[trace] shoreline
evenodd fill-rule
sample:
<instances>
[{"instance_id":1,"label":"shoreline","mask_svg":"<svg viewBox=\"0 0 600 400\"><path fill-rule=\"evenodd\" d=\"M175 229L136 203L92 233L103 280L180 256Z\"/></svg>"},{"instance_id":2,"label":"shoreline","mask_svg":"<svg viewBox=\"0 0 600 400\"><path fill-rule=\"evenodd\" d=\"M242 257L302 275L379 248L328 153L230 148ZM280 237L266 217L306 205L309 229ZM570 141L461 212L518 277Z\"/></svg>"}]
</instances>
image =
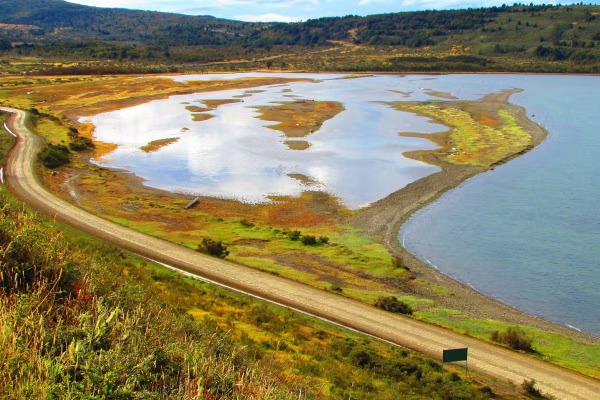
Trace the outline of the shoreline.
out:
<instances>
[{"instance_id":1,"label":"shoreline","mask_svg":"<svg viewBox=\"0 0 600 400\"><path fill-rule=\"evenodd\" d=\"M529 119L525 108L509 102L510 96L521 90L513 90L496 94L494 100L503 102L505 107L516 116L518 124L524 128L531 136L531 144L524 150L493 164L490 168L462 165L457 165L441 162L424 152L423 161L440 167L442 170L412 183L363 209L353 219L351 223L382 243L394 257L398 258L415 276L431 284L438 284L449 288L453 293L449 296L438 295L434 299L438 306L454 308L479 318L494 319L518 325L527 325L595 344L600 339L586 332L557 323L551 322L481 293L474 288L438 270L426 262L419 259L401 245L398 235L403 225L412 217L414 213L438 200L444 193L459 187L464 182L482 173L493 170L497 166L506 163L535 148L543 142L548 135L546 130ZM416 294L430 298L434 292L415 287ZM441 143L433 137L431 141L443 147Z\"/></svg>"}]
</instances>

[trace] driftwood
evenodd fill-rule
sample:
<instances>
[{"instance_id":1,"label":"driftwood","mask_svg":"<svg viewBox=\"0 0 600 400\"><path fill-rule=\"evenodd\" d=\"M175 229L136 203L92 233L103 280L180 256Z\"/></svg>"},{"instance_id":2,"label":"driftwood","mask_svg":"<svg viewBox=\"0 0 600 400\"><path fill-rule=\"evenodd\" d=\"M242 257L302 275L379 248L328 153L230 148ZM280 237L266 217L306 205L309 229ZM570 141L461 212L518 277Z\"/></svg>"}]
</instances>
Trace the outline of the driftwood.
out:
<instances>
[{"instance_id":1,"label":"driftwood","mask_svg":"<svg viewBox=\"0 0 600 400\"><path fill-rule=\"evenodd\" d=\"M200 202L200 197L196 197L196 198L189 203L189 204L184 207L185 210L189 209L195 205L196 204Z\"/></svg>"}]
</instances>

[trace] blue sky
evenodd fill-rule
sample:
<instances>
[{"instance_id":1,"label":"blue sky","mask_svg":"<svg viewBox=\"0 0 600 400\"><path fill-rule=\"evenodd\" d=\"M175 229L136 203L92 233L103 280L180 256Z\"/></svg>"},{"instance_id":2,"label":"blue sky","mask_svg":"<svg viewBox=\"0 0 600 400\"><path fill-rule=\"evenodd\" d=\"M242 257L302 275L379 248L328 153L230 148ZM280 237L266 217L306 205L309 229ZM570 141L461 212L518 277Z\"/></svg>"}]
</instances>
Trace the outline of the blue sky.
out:
<instances>
[{"instance_id":1,"label":"blue sky","mask_svg":"<svg viewBox=\"0 0 600 400\"><path fill-rule=\"evenodd\" d=\"M511 4L515 1L499 0L69 0L70 2L94 6L126 8L170 12L193 15L210 15L216 17L247 21L274 21L291 22L327 16L342 16L351 14L362 15L432 9L440 9L475 8L506 4ZM529 4L554 3L548 0L542 1L522 0L521 2ZM571 4L577 1L561 1L560 4ZM591 0L592 4L599 4L600 0Z\"/></svg>"}]
</instances>

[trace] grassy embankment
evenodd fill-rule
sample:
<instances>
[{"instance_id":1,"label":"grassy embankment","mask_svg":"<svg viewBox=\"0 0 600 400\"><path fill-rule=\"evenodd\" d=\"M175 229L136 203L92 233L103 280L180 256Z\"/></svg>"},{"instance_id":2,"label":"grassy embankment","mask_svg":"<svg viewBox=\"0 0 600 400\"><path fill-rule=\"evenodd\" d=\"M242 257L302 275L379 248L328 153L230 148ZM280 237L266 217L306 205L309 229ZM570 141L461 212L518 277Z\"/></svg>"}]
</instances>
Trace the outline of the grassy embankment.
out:
<instances>
[{"instance_id":1,"label":"grassy embankment","mask_svg":"<svg viewBox=\"0 0 600 400\"><path fill-rule=\"evenodd\" d=\"M231 250L230 260L268 271L372 303L380 296L397 294L414 308L416 317L488 340L494 330L505 331L509 324L498 321L476 319L465 313L440 306L440 299L453 295L449 289L415 278L411 272L394 262L385 248L346 224L346 220L353 214L325 193L307 191L297 198L274 198L271 204L251 205L229 200L205 198L192 210L182 210L190 199L185 196L150 190L132 181L125 175L93 166L78 158L71 165L58 171L56 177L44 172L45 181L64 196L93 212L138 230L195 248L204 237L223 241ZM441 102L428 105L411 104L412 111L426 114L429 108L432 117L453 128L451 135L437 134L435 139L443 146L434 159L490 166L497 160L528 147L527 134L518 128L513 118L501 110L481 108L478 102ZM77 83L69 88L54 82L50 84L37 86L36 99L55 98L53 102L33 103L32 96L23 94L35 87L22 87L10 90L24 109L36 104L44 113L62 116L57 119L39 118L37 132L59 142L69 120L66 116L71 104L79 100L87 85ZM533 338L537 355L556 363L596 376L595 360L599 354L599 346L568 339L533 328L524 328ZM328 243L306 245L300 240L292 240L295 231L301 231L303 235L328 238ZM121 102L111 105L110 98L97 91L104 109L123 106ZM86 96L90 108L79 112L93 113L100 110L92 96ZM431 154L424 152L416 156L431 159ZM511 139L509 148L501 146L507 139ZM140 85L138 95L144 94Z\"/></svg>"},{"instance_id":2,"label":"grassy embankment","mask_svg":"<svg viewBox=\"0 0 600 400\"><path fill-rule=\"evenodd\" d=\"M6 114L0 113L0 166L2 166L8 155L9 150L13 145L15 141L14 137L4 130L3 125L7 118Z\"/></svg>"}]
</instances>

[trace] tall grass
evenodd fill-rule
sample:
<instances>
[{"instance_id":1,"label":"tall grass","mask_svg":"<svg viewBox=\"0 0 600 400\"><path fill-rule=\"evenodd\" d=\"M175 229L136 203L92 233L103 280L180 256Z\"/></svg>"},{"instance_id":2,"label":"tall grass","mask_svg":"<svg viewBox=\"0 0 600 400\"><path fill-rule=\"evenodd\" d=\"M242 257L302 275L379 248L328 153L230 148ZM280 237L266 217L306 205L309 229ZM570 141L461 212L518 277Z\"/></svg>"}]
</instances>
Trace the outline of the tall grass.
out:
<instances>
[{"instance_id":1,"label":"tall grass","mask_svg":"<svg viewBox=\"0 0 600 400\"><path fill-rule=\"evenodd\" d=\"M234 344L228 336L211 323L197 324L191 317L153 299L150 293L118 279L111 278L104 266L68 245L57 233L48 229L38 218L2 200L0 228L0 366L1 394L8 398L211 398L238 399L299 398L296 394L277 383L279 379L268 369L254 366L241 347Z\"/></svg>"}]
</instances>

